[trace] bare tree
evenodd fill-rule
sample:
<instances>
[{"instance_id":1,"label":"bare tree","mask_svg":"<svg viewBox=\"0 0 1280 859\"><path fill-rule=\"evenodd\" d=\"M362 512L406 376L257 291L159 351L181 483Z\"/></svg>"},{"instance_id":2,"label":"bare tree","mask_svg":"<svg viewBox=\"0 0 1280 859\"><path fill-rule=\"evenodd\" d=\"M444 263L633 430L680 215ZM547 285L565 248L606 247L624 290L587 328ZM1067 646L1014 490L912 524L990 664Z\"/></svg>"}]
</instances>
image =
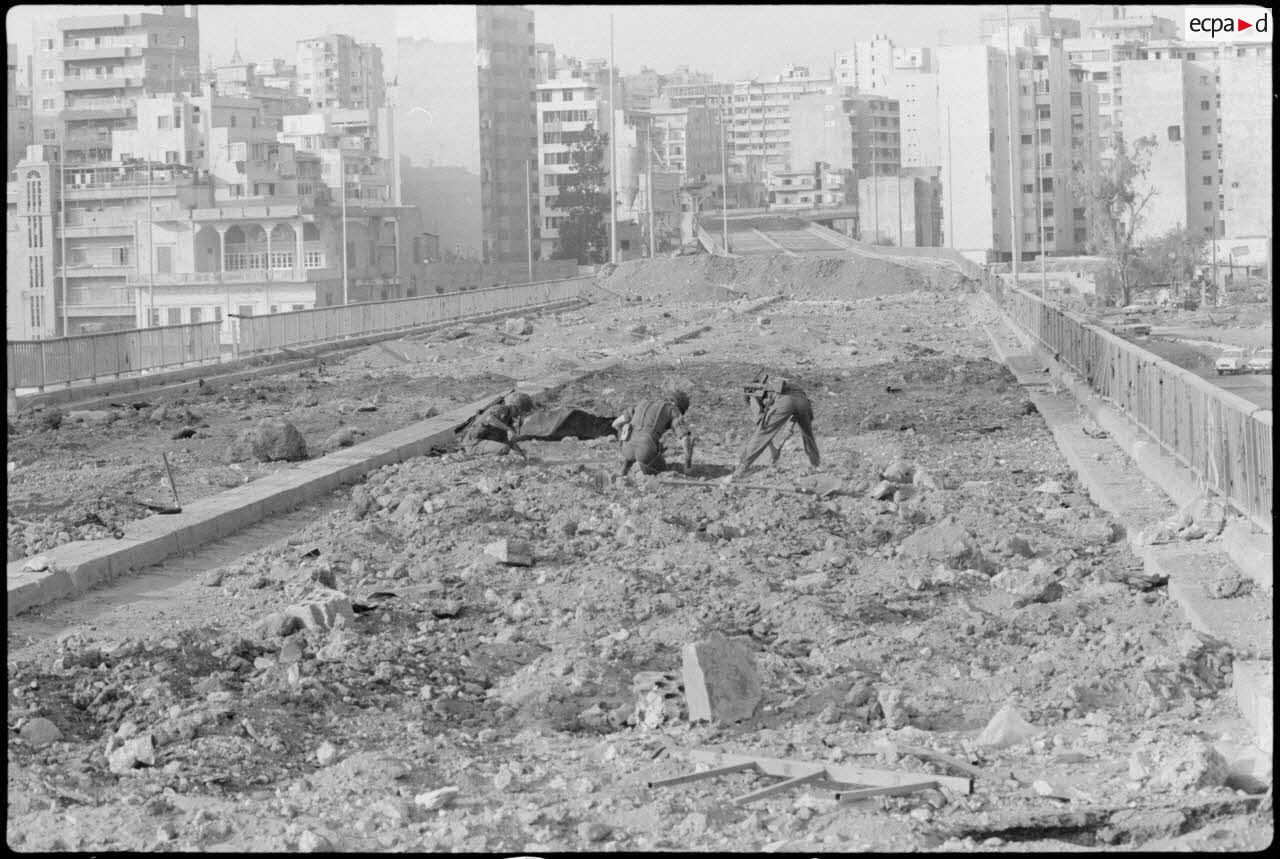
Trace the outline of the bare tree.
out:
<instances>
[{"instance_id":1,"label":"bare tree","mask_svg":"<svg viewBox=\"0 0 1280 859\"><path fill-rule=\"evenodd\" d=\"M1158 190L1152 188L1142 191L1150 164L1151 152L1158 145L1154 136L1137 138L1131 148L1127 147L1122 135L1116 132L1111 149L1113 156L1107 161L1095 160L1073 164L1072 184L1076 198L1085 202L1089 252L1108 257L1112 262L1119 285L1121 306L1130 304L1135 264L1141 254L1134 237L1143 224L1146 207Z\"/></svg>"}]
</instances>

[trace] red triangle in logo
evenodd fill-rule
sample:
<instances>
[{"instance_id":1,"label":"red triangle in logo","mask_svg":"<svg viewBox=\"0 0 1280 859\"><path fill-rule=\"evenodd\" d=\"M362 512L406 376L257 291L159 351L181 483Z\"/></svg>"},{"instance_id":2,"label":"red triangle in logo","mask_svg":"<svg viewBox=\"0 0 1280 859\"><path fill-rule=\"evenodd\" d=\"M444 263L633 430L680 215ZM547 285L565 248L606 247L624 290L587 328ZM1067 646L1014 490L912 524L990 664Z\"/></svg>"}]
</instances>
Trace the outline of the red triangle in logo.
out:
<instances>
[{"instance_id":1,"label":"red triangle in logo","mask_svg":"<svg viewBox=\"0 0 1280 859\"><path fill-rule=\"evenodd\" d=\"M1243 31L1249 29L1253 25L1248 22L1243 21L1242 19L1238 19L1237 22L1239 31Z\"/></svg>"}]
</instances>

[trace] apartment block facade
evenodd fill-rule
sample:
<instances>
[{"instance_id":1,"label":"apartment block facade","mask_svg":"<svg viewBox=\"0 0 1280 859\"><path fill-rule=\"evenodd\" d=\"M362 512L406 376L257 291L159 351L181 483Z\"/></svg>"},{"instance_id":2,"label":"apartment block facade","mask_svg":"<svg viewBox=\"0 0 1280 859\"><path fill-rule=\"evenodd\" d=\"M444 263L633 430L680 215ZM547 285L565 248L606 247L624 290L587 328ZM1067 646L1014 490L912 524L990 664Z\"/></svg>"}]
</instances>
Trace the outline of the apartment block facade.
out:
<instances>
[{"instance_id":1,"label":"apartment block facade","mask_svg":"<svg viewBox=\"0 0 1280 859\"><path fill-rule=\"evenodd\" d=\"M791 106L796 100L813 93L831 93L835 82L828 76L813 75L808 67L788 65L773 81L739 81L734 83L731 110L728 120L730 130L729 141L730 171L746 181L764 183L769 172L789 170L791 166Z\"/></svg>"},{"instance_id":2,"label":"apartment block facade","mask_svg":"<svg viewBox=\"0 0 1280 859\"><path fill-rule=\"evenodd\" d=\"M38 35L34 56L32 95L36 142L63 144L67 161L86 163L110 158L112 132L136 127L133 101L157 92L190 93L198 92L198 22L194 6L161 6L161 13L115 14L58 19L55 30Z\"/></svg>"},{"instance_id":3,"label":"apartment block facade","mask_svg":"<svg viewBox=\"0 0 1280 859\"><path fill-rule=\"evenodd\" d=\"M7 171L12 171L18 161L25 157L27 147L34 142L34 119L26 64L21 63L16 44L7 43L7 87L6 92L7 114Z\"/></svg>"},{"instance_id":4,"label":"apartment block facade","mask_svg":"<svg viewBox=\"0 0 1280 859\"><path fill-rule=\"evenodd\" d=\"M887 96L846 92L829 94L821 93L803 96L790 104L791 167L797 171L811 169L818 163L827 163L835 170L849 170L858 178L875 175L896 175L901 165L899 103Z\"/></svg>"},{"instance_id":5,"label":"apartment block facade","mask_svg":"<svg viewBox=\"0 0 1280 859\"><path fill-rule=\"evenodd\" d=\"M328 34L323 36L297 41L296 66L298 94L308 99L310 107L317 109L380 109L387 103L381 48L371 43L360 43L347 34Z\"/></svg>"}]
</instances>

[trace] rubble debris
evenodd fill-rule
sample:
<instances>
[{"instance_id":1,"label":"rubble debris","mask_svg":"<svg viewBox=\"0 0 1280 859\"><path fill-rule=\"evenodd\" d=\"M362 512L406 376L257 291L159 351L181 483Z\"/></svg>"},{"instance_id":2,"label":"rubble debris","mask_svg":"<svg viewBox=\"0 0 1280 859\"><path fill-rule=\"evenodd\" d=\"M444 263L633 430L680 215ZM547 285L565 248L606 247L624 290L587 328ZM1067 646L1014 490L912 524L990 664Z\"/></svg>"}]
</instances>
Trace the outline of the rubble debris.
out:
<instances>
[{"instance_id":1,"label":"rubble debris","mask_svg":"<svg viewBox=\"0 0 1280 859\"><path fill-rule=\"evenodd\" d=\"M50 720L42 717L37 717L27 721L22 727L19 733L20 737L34 748L40 748L60 740L63 732Z\"/></svg>"},{"instance_id":2,"label":"rubble debris","mask_svg":"<svg viewBox=\"0 0 1280 859\"><path fill-rule=\"evenodd\" d=\"M681 723L688 718L688 709L685 701L684 688L679 675L668 672L645 671L637 673L633 679L632 690L635 696L634 717L635 725L643 730L653 730L669 725Z\"/></svg>"},{"instance_id":3,"label":"rubble debris","mask_svg":"<svg viewBox=\"0 0 1280 859\"><path fill-rule=\"evenodd\" d=\"M318 630L328 630L344 623L348 624L354 621L354 613L350 599L346 594L339 591L318 587L310 595L308 602L288 606L284 611L284 615L299 618L307 629Z\"/></svg>"},{"instance_id":4,"label":"rubble debris","mask_svg":"<svg viewBox=\"0 0 1280 859\"><path fill-rule=\"evenodd\" d=\"M494 558L503 564L519 566L533 566L532 548L527 541L505 538L489 544L485 547L485 554Z\"/></svg>"},{"instance_id":5,"label":"rubble debris","mask_svg":"<svg viewBox=\"0 0 1280 859\"><path fill-rule=\"evenodd\" d=\"M683 682L690 721L704 720L731 723L751 718L763 702L763 696L754 658L748 645L741 639L730 639L719 633L714 633L705 640L686 644L683 649Z\"/></svg>"},{"instance_id":6,"label":"rubble debris","mask_svg":"<svg viewBox=\"0 0 1280 859\"><path fill-rule=\"evenodd\" d=\"M459 788L455 786L447 786L415 795L414 800L415 805L425 811L431 811L446 807L456 799L460 792Z\"/></svg>"},{"instance_id":7,"label":"rubble debris","mask_svg":"<svg viewBox=\"0 0 1280 859\"><path fill-rule=\"evenodd\" d=\"M507 334L524 336L532 334L534 329L532 324L526 317L513 317L504 320L502 328L503 332Z\"/></svg>"},{"instance_id":8,"label":"rubble debris","mask_svg":"<svg viewBox=\"0 0 1280 859\"><path fill-rule=\"evenodd\" d=\"M954 569L981 568L984 563L982 552L975 538L954 516L947 516L935 524L919 529L900 543L898 551L901 556L928 561L939 561Z\"/></svg>"},{"instance_id":9,"label":"rubble debris","mask_svg":"<svg viewBox=\"0 0 1280 859\"><path fill-rule=\"evenodd\" d=\"M1005 704L991 719L975 740L976 745L992 748L1005 748L1027 741L1039 733L1040 729L1026 721L1019 709L1012 704Z\"/></svg>"},{"instance_id":10,"label":"rubble debris","mask_svg":"<svg viewBox=\"0 0 1280 859\"><path fill-rule=\"evenodd\" d=\"M242 462L253 458L261 462L280 461L299 461L307 458L307 447L300 433L292 423L278 419L267 418L260 421L254 429L242 431L228 448L227 459L231 462Z\"/></svg>"}]
</instances>

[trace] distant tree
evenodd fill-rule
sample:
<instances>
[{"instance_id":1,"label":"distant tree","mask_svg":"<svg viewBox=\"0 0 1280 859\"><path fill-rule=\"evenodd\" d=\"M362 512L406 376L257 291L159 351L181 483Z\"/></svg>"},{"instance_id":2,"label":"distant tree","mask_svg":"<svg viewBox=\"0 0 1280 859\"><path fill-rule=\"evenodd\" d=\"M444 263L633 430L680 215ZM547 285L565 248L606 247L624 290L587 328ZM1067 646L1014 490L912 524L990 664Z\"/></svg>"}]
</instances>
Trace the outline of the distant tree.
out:
<instances>
[{"instance_id":1,"label":"distant tree","mask_svg":"<svg viewBox=\"0 0 1280 859\"><path fill-rule=\"evenodd\" d=\"M568 211L559 228L559 237L553 255L553 259L575 259L582 265L603 263L609 259L609 239L606 218L610 216L611 193L605 159L609 143L608 135L597 132L593 124L588 124L577 141L569 147L574 170L564 177L568 183L560 185L557 207Z\"/></svg>"},{"instance_id":2,"label":"distant tree","mask_svg":"<svg viewBox=\"0 0 1280 859\"><path fill-rule=\"evenodd\" d=\"M1140 189L1149 169L1152 150L1158 145L1155 137L1142 137L1134 141L1132 148L1127 147L1121 133L1115 133L1113 140L1110 159L1079 162L1073 165L1072 183L1075 199L1084 201L1088 231L1088 249L1093 253L1108 257L1112 264L1120 292L1119 302L1122 306L1131 303L1134 268L1140 256L1135 237L1144 220L1146 207L1156 193L1154 188L1144 191Z\"/></svg>"},{"instance_id":3,"label":"distant tree","mask_svg":"<svg viewBox=\"0 0 1280 859\"><path fill-rule=\"evenodd\" d=\"M1135 283L1163 283L1189 285L1194 279L1197 267L1202 264L1208 244L1208 238L1203 230L1178 226L1165 233L1142 242L1138 247L1133 269Z\"/></svg>"}]
</instances>

